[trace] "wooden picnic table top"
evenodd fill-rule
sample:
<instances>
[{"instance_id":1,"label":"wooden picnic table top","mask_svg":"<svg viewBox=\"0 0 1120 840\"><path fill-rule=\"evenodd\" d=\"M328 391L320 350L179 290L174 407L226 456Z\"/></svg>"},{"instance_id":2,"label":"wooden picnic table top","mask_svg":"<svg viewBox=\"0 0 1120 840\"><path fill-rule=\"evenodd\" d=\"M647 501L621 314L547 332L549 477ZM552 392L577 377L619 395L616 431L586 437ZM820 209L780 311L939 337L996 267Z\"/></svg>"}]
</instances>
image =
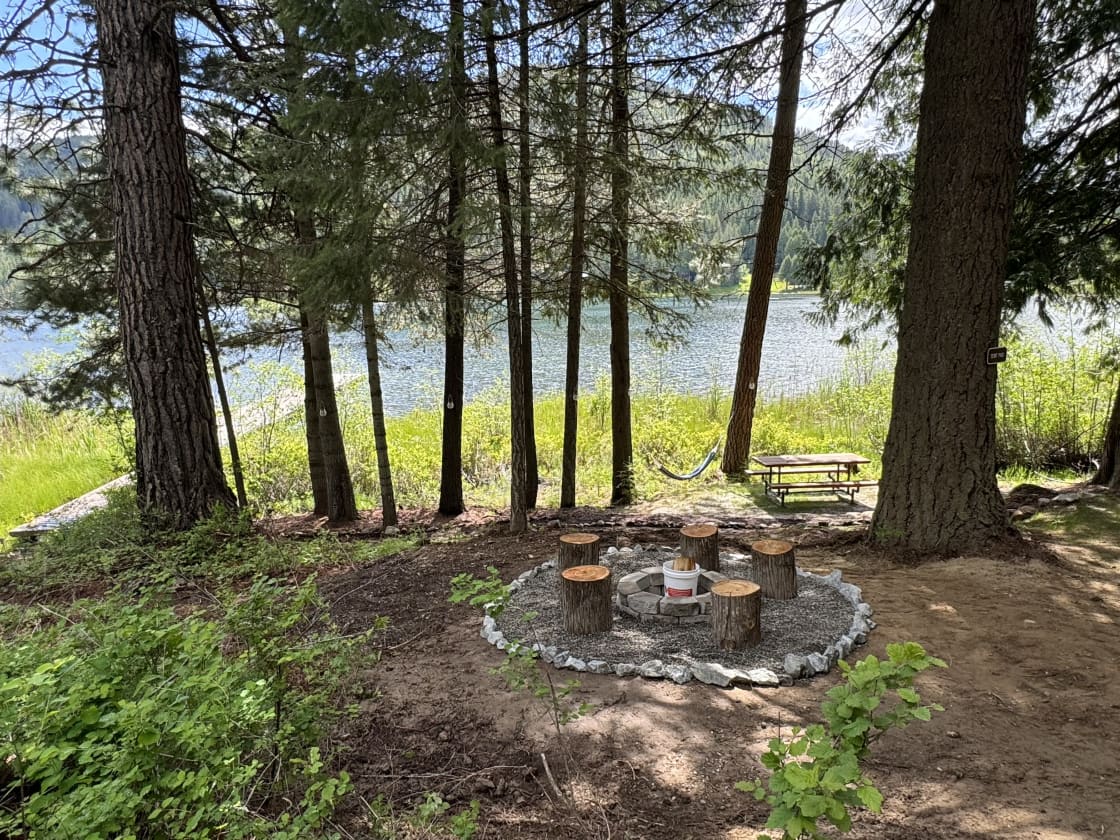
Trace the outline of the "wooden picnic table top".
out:
<instances>
[{"instance_id":1,"label":"wooden picnic table top","mask_svg":"<svg viewBox=\"0 0 1120 840\"><path fill-rule=\"evenodd\" d=\"M754 456L752 460L761 465L768 468L816 466L856 465L870 463L870 459L853 453L827 453L823 454L796 454L761 456Z\"/></svg>"}]
</instances>

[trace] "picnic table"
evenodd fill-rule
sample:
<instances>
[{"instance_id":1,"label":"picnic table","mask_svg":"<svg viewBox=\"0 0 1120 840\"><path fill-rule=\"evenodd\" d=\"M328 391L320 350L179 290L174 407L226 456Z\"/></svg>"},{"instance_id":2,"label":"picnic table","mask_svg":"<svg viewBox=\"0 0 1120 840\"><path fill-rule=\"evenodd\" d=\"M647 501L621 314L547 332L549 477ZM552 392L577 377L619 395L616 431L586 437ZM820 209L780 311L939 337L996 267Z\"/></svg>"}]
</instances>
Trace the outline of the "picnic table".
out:
<instances>
[{"instance_id":1,"label":"picnic table","mask_svg":"<svg viewBox=\"0 0 1120 840\"><path fill-rule=\"evenodd\" d=\"M856 478L860 466L870 463L870 459L853 453L827 453L823 454L796 454L755 456L752 460L763 468L752 473L761 477L766 493L776 498L783 506L788 493L834 493L854 503L856 493L863 487L876 486L877 482L873 480L861 480Z\"/></svg>"}]
</instances>

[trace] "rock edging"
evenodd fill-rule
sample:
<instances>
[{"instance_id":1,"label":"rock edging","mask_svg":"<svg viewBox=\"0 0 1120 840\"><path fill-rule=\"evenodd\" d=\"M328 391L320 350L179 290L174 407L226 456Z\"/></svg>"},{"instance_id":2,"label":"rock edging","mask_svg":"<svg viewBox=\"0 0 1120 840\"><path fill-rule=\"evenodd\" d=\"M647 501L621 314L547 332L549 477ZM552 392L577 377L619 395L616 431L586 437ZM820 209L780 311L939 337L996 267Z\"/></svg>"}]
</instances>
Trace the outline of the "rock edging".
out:
<instances>
[{"instance_id":1,"label":"rock edging","mask_svg":"<svg viewBox=\"0 0 1120 840\"><path fill-rule=\"evenodd\" d=\"M791 684L794 680L826 673L841 659L846 658L856 646L864 644L875 625L872 606L863 601L860 587L842 580L841 571L835 570L826 575L817 575L798 568L797 573L800 578L811 578L834 589L853 607L854 614L849 630L822 651L786 654L783 663L783 673L779 674L769 668L733 669L716 662L668 664L657 658L641 663L612 663L599 659L586 661L554 646L533 643L530 648L545 662L556 668L598 674L614 674L621 677L638 676L653 679L669 679L680 685L693 680L722 687L738 686L772 687ZM508 640L488 613L483 620L480 636L501 651L516 650L520 643ZM526 581L546 570L557 568L557 559L549 559L521 574L508 585L511 593L520 589Z\"/></svg>"}]
</instances>

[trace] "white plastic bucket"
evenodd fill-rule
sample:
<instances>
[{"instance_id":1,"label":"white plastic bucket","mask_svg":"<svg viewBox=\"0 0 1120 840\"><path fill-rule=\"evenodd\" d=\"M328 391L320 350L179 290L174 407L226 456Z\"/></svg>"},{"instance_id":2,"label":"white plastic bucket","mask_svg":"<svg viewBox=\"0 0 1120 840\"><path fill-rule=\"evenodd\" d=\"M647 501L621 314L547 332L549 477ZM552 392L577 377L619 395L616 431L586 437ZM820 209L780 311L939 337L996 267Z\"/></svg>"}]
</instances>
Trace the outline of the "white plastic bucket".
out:
<instances>
[{"instance_id":1,"label":"white plastic bucket","mask_svg":"<svg viewBox=\"0 0 1120 840\"><path fill-rule=\"evenodd\" d=\"M701 570L698 566L693 571L680 571L672 569L672 561L668 561L663 564L665 595L672 597L691 597L699 594L698 581Z\"/></svg>"}]
</instances>

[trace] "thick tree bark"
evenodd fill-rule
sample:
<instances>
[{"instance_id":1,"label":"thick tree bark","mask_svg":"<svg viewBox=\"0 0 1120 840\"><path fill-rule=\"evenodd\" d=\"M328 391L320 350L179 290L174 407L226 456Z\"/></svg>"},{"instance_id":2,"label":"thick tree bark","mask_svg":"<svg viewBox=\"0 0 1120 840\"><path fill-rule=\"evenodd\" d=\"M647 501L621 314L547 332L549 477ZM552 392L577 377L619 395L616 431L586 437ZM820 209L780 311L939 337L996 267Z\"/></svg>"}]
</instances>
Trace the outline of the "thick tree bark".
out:
<instances>
[{"instance_id":1,"label":"thick tree bark","mask_svg":"<svg viewBox=\"0 0 1120 840\"><path fill-rule=\"evenodd\" d=\"M362 319L371 407L379 480L383 527L396 526L398 522L394 490L388 449L380 371L378 343L378 333L374 312L372 296L368 292L362 302Z\"/></svg>"},{"instance_id":2,"label":"thick tree bark","mask_svg":"<svg viewBox=\"0 0 1120 840\"><path fill-rule=\"evenodd\" d=\"M762 210L760 216L743 332L741 339L731 411L721 467L726 475L740 475L748 464L764 337L793 151L806 21L806 0L785 0L785 27L782 43L779 89Z\"/></svg>"},{"instance_id":3,"label":"thick tree bark","mask_svg":"<svg viewBox=\"0 0 1120 840\"><path fill-rule=\"evenodd\" d=\"M1120 380L1118 380L1117 392L1113 405L1104 441L1100 464L1091 481L1094 484L1104 485L1114 490L1120 490Z\"/></svg>"},{"instance_id":4,"label":"thick tree bark","mask_svg":"<svg viewBox=\"0 0 1120 840\"><path fill-rule=\"evenodd\" d=\"M465 263L465 237L462 207L466 189L466 104L468 85L465 63L465 37L464 0L449 0L448 54L450 103L448 214L445 248L444 331L445 346L441 465L439 512L445 515L456 516L464 512L462 469L462 440L464 391Z\"/></svg>"},{"instance_id":5,"label":"thick tree bark","mask_svg":"<svg viewBox=\"0 0 1120 840\"><path fill-rule=\"evenodd\" d=\"M302 357L304 372L304 395L305 435L308 458L308 466L313 498L313 512L318 516L326 516L328 511L327 485L319 426L319 415L316 402L315 379L310 334L309 317L301 305L299 310Z\"/></svg>"},{"instance_id":6,"label":"thick tree bark","mask_svg":"<svg viewBox=\"0 0 1120 840\"><path fill-rule=\"evenodd\" d=\"M221 364L220 350L209 313L204 288L199 285L199 307L203 322L205 341L210 357L211 367L222 413L230 459L230 466L233 474L238 504L243 510L248 508L247 492L245 486L243 470L233 418Z\"/></svg>"},{"instance_id":7,"label":"thick tree bark","mask_svg":"<svg viewBox=\"0 0 1120 840\"><path fill-rule=\"evenodd\" d=\"M318 428L321 445L327 502L326 516L332 522L348 522L357 520L358 514L343 438L335 390L328 328L325 315L312 312L309 316L308 335L314 379L314 392L318 418Z\"/></svg>"},{"instance_id":8,"label":"thick tree bark","mask_svg":"<svg viewBox=\"0 0 1120 840\"><path fill-rule=\"evenodd\" d=\"M502 122L500 88L493 23L495 0L483 0L482 17L487 69L488 110L495 161L494 167L499 203L499 221L505 294L508 352L510 371L511 500L510 527L511 533L522 533L528 529L526 502L526 473L527 457L524 362L516 253L513 227L512 196L505 156L507 150Z\"/></svg>"},{"instance_id":9,"label":"thick tree bark","mask_svg":"<svg viewBox=\"0 0 1120 840\"><path fill-rule=\"evenodd\" d=\"M150 0L95 0L100 69L103 81L105 135L112 199L121 338L136 433L136 485L139 508L148 521L161 527L186 528L209 514L216 505L237 505L223 473L215 416L197 318L195 257L191 229L193 215L180 94L180 74L173 7Z\"/></svg>"},{"instance_id":10,"label":"thick tree bark","mask_svg":"<svg viewBox=\"0 0 1120 840\"><path fill-rule=\"evenodd\" d=\"M1025 120L1026 77L1034 19L1033 0L958 0L934 3L925 48L925 81L920 104L910 242L901 313L891 416L872 531L874 542L921 551L949 552L970 549L1005 532L1009 518L996 482L994 400L998 367L985 364L985 350L997 343L1015 185Z\"/></svg>"},{"instance_id":11,"label":"thick tree bark","mask_svg":"<svg viewBox=\"0 0 1120 840\"><path fill-rule=\"evenodd\" d=\"M325 492L325 514L330 522L348 522L357 520L357 509L337 405L326 311L318 304L310 302L301 296L300 303L302 337L305 343L305 368L309 357L313 381L314 407L322 467L323 488ZM304 211L296 209L293 214L294 230L298 246L307 253L315 248L317 235L314 223Z\"/></svg>"},{"instance_id":12,"label":"thick tree bark","mask_svg":"<svg viewBox=\"0 0 1120 840\"><path fill-rule=\"evenodd\" d=\"M633 455L630 388L628 241L630 182L628 147L629 133L627 0L611 0L610 44L611 48L610 93L612 115L610 128L611 146L611 225L609 241L609 310L610 332L612 460L611 505L629 505L633 500Z\"/></svg>"},{"instance_id":13,"label":"thick tree bark","mask_svg":"<svg viewBox=\"0 0 1120 840\"><path fill-rule=\"evenodd\" d=\"M532 164L530 138L530 76L529 43L530 39L529 0L519 0L519 77L518 82L519 132L520 274L521 335L523 362L523 393L525 420L526 454L525 505L530 510L536 508L539 482L537 449L535 431L532 334L533 273L532 268L532 207L531 196Z\"/></svg>"},{"instance_id":14,"label":"thick tree bark","mask_svg":"<svg viewBox=\"0 0 1120 840\"><path fill-rule=\"evenodd\" d=\"M579 374L581 331L581 317L585 260L585 227L587 196L588 94L588 14L579 18L578 43L576 58L577 78L575 112L575 142L572 178L573 202L572 242L569 273L564 404L564 426L562 448L562 468L560 502L561 509L575 507L576 492Z\"/></svg>"}]
</instances>

